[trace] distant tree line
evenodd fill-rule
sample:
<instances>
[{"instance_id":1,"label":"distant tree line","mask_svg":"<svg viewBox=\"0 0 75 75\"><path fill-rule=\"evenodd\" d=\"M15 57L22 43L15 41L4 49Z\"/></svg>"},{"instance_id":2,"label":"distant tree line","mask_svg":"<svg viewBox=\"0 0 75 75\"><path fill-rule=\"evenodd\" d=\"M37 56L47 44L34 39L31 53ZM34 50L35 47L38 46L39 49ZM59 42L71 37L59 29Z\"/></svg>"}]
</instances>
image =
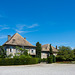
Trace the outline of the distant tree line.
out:
<instances>
[{"instance_id":1,"label":"distant tree line","mask_svg":"<svg viewBox=\"0 0 75 75\"><path fill-rule=\"evenodd\" d=\"M75 49L73 49L70 47L60 46L58 50L59 51L57 57L56 55L57 61L75 61Z\"/></svg>"}]
</instances>

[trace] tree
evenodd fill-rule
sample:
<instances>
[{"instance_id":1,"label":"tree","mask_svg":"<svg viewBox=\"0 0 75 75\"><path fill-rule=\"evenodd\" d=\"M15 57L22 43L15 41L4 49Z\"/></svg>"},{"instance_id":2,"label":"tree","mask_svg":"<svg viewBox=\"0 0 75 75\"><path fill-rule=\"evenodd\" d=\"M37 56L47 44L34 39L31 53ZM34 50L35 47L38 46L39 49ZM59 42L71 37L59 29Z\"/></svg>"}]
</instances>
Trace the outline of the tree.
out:
<instances>
[{"instance_id":1,"label":"tree","mask_svg":"<svg viewBox=\"0 0 75 75\"><path fill-rule=\"evenodd\" d=\"M64 60L68 61L73 60L74 56L74 52L73 51L70 47L60 46L58 50L57 60L62 61L66 61Z\"/></svg>"},{"instance_id":2,"label":"tree","mask_svg":"<svg viewBox=\"0 0 75 75\"><path fill-rule=\"evenodd\" d=\"M50 55L54 55L53 54L52 48L50 43Z\"/></svg>"},{"instance_id":3,"label":"tree","mask_svg":"<svg viewBox=\"0 0 75 75\"><path fill-rule=\"evenodd\" d=\"M36 44L37 48L36 46L36 57L41 58L41 48L42 50L41 45L38 41Z\"/></svg>"},{"instance_id":4,"label":"tree","mask_svg":"<svg viewBox=\"0 0 75 75\"><path fill-rule=\"evenodd\" d=\"M7 56L6 53L5 48L4 50L3 46L0 46L0 58L5 58Z\"/></svg>"},{"instance_id":5,"label":"tree","mask_svg":"<svg viewBox=\"0 0 75 75\"><path fill-rule=\"evenodd\" d=\"M16 45L16 50L20 51L20 52L16 54L24 55L28 56L28 52L25 48L21 48L17 46Z\"/></svg>"},{"instance_id":6,"label":"tree","mask_svg":"<svg viewBox=\"0 0 75 75\"><path fill-rule=\"evenodd\" d=\"M50 45L50 49L49 53L50 51L50 56L47 57L48 64L49 63L55 63L56 62L56 58L53 54L53 52L51 44Z\"/></svg>"}]
</instances>

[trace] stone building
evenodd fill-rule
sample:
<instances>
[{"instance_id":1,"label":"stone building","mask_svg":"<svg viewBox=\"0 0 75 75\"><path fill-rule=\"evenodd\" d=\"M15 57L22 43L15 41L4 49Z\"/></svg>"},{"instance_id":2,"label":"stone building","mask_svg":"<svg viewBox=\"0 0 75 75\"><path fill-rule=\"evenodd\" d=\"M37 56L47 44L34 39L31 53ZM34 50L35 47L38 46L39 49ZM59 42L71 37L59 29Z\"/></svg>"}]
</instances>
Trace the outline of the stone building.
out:
<instances>
[{"instance_id":1,"label":"stone building","mask_svg":"<svg viewBox=\"0 0 75 75\"><path fill-rule=\"evenodd\" d=\"M50 44L44 44L46 45L42 45L41 58L43 59L44 58L48 58L46 57L50 55L49 50L50 52L49 48L50 50ZM53 54L54 55L56 56L58 51L57 49L57 45L56 48L52 46Z\"/></svg>"},{"instance_id":2,"label":"stone building","mask_svg":"<svg viewBox=\"0 0 75 75\"><path fill-rule=\"evenodd\" d=\"M35 57L36 53L36 46L33 45L26 40L26 38L24 38L20 35L17 33L15 34L11 37L12 36L8 35L8 39L3 45L6 51L7 56L8 55L12 54L14 56L18 51L17 52L16 46L18 46L26 49L27 51L28 49L28 53L32 56Z\"/></svg>"}]
</instances>

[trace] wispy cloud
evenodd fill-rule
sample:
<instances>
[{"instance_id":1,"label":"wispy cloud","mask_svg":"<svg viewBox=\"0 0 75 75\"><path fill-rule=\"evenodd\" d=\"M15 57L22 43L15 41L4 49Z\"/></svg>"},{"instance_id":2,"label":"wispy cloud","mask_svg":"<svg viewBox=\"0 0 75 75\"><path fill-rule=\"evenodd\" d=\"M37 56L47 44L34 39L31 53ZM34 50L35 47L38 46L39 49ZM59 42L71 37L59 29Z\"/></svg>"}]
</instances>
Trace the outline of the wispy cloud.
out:
<instances>
[{"instance_id":1,"label":"wispy cloud","mask_svg":"<svg viewBox=\"0 0 75 75\"><path fill-rule=\"evenodd\" d=\"M27 28L33 28L39 26L38 24L34 24L30 26L27 26Z\"/></svg>"},{"instance_id":2,"label":"wispy cloud","mask_svg":"<svg viewBox=\"0 0 75 75\"><path fill-rule=\"evenodd\" d=\"M9 29L11 28L6 25L0 25L0 31L8 29Z\"/></svg>"},{"instance_id":3,"label":"wispy cloud","mask_svg":"<svg viewBox=\"0 0 75 75\"><path fill-rule=\"evenodd\" d=\"M1 35L0 38L1 39L7 38L7 35Z\"/></svg>"},{"instance_id":4,"label":"wispy cloud","mask_svg":"<svg viewBox=\"0 0 75 75\"><path fill-rule=\"evenodd\" d=\"M18 33L24 33L24 31L18 30L16 29L15 31Z\"/></svg>"},{"instance_id":5,"label":"wispy cloud","mask_svg":"<svg viewBox=\"0 0 75 75\"><path fill-rule=\"evenodd\" d=\"M62 43L58 42L53 43L51 44L58 45L67 45L71 43L67 42L60 42Z\"/></svg>"},{"instance_id":6,"label":"wispy cloud","mask_svg":"<svg viewBox=\"0 0 75 75\"><path fill-rule=\"evenodd\" d=\"M38 31L38 30L31 31L27 31L17 30L16 28L16 32L19 33L26 33Z\"/></svg>"},{"instance_id":7,"label":"wispy cloud","mask_svg":"<svg viewBox=\"0 0 75 75\"><path fill-rule=\"evenodd\" d=\"M40 25L36 24L33 24L29 26L30 25L21 24L17 24L16 27L20 30L21 30L25 27L26 28L34 28Z\"/></svg>"},{"instance_id":8,"label":"wispy cloud","mask_svg":"<svg viewBox=\"0 0 75 75\"><path fill-rule=\"evenodd\" d=\"M15 29L16 32L21 33L26 33L38 31L39 30L30 30L32 31L28 30L28 29L37 27L39 25L37 24L32 24L31 26L23 24L18 24L16 25L17 29ZM27 32L26 30L27 28Z\"/></svg>"},{"instance_id":9,"label":"wispy cloud","mask_svg":"<svg viewBox=\"0 0 75 75\"><path fill-rule=\"evenodd\" d=\"M21 30L27 25L22 24L18 24L16 25L17 29Z\"/></svg>"},{"instance_id":10,"label":"wispy cloud","mask_svg":"<svg viewBox=\"0 0 75 75\"><path fill-rule=\"evenodd\" d=\"M6 27L2 28L2 30L9 29L11 29L9 27Z\"/></svg>"}]
</instances>

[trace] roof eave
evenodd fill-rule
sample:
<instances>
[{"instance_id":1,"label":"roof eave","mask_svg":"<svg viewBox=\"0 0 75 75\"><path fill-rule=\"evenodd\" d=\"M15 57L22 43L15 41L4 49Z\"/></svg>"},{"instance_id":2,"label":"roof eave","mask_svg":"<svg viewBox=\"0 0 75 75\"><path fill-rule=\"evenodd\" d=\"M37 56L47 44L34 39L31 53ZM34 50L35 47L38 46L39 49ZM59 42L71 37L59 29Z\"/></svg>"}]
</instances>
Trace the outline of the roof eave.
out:
<instances>
[{"instance_id":1,"label":"roof eave","mask_svg":"<svg viewBox=\"0 0 75 75\"><path fill-rule=\"evenodd\" d=\"M36 49L36 46L30 46L18 45L6 44L1 45L4 46L19 46L30 47L35 47Z\"/></svg>"}]
</instances>

